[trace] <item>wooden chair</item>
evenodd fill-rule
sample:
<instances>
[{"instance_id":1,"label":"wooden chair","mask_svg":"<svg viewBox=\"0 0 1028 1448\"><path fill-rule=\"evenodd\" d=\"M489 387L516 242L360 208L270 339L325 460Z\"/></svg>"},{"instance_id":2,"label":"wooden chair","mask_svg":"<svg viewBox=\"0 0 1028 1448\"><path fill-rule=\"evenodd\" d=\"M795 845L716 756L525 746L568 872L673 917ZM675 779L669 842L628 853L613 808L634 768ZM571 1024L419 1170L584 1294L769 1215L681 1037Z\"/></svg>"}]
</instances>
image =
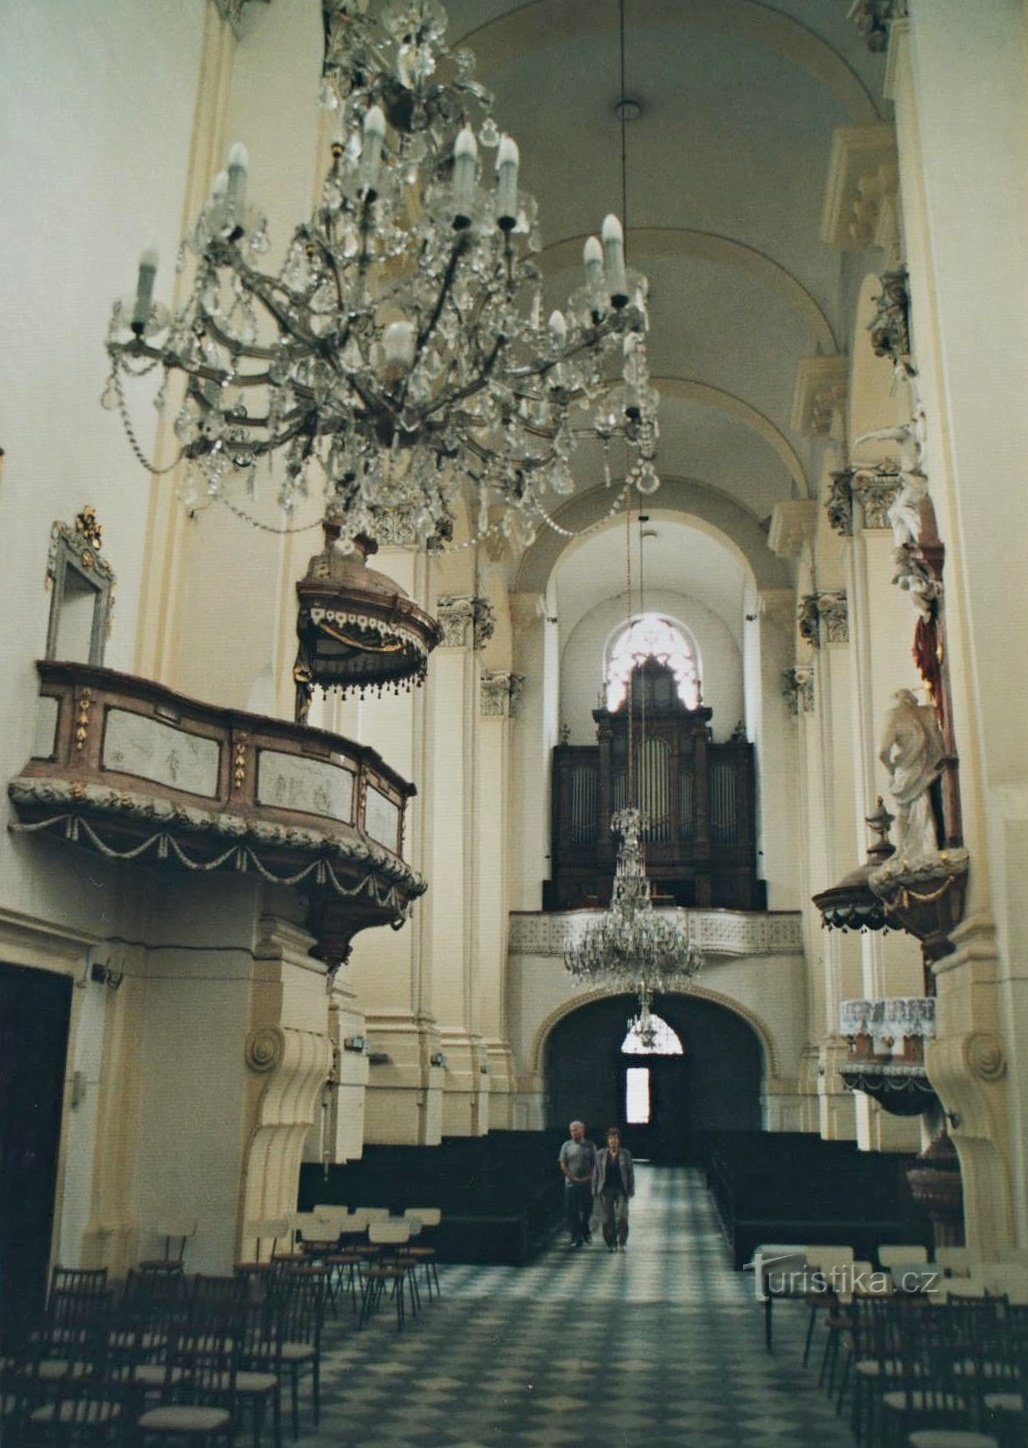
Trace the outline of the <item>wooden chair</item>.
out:
<instances>
[{"instance_id":1,"label":"wooden chair","mask_svg":"<svg viewBox=\"0 0 1028 1448\"><path fill-rule=\"evenodd\" d=\"M289 1217L254 1219L244 1225L244 1243L254 1242L255 1257L244 1258L234 1264L234 1271L241 1276L259 1276L270 1272L280 1243L290 1237L291 1225Z\"/></svg>"},{"instance_id":2,"label":"wooden chair","mask_svg":"<svg viewBox=\"0 0 1028 1448\"><path fill-rule=\"evenodd\" d=\"M145 1259L138 1264L138 1269L142 1272L162 1273L173 1272L180 1272L184 1270L184 1252L187 1241L196 1234L196 1219L169 1219L156 1225L153 1234L164 1239L163 1256Z\"/></svg>"},{"instance_id":3,"label":"wooden chair","mask_svg":"<svg viewBox=\"0 0 1028 1448\"><path fill-rule=\"evenodd\" d=\"M193 1320L183 1328L169 1345L159 1403L143 1412L137 1419L138 1444L187 1441L202 1448L221 1442L232 1448L237 1414L237 1376L242 1343L241 1332L227 1331L224 1321L212 1332L210 1322Z\"/></svg>"},{"instance_id":4,"label":"wooden chair","mask_svg":"<svg viewBox=\"0 0 1028 1448\"><path fill-rule=\"evenodd\" d=\"M289 1379L292 1434L299 1436L299 1388L302 1377L310 1375L313 1419L316 1425L320 1420L320 1370L321 1344L327 1288L327 1271L322 1265L281 1265L268 1282L268 1294L252 1315L243 1358L243 1366L250 1371L272 1373L281 1383Z\"/></svg>"}]
</instances>

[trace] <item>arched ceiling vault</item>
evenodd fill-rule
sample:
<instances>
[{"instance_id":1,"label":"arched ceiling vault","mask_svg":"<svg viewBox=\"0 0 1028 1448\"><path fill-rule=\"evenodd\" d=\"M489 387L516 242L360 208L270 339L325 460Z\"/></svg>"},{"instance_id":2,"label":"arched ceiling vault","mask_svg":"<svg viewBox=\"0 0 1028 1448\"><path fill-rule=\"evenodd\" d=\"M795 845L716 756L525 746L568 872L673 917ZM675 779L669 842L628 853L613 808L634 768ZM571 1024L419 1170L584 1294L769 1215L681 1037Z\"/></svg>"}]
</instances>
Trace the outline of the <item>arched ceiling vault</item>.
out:
<instances>
[{"instance_id":1,"label":"arched ceiling vault","mask_svg":"<svg viewBox=\"0 0 1028 1448\"><path fill-rule=\"evenodd\" d=\"M648 261L667 256L690 256L738 270L756 278L762 286L782 297L803 319L811 329L813 346L827 354L834 353L837 345L832 327L819 303L795 276L773 259L754 248L731 238L678 227L637 227L631 233L632 263L645 271ZM586 234L581 234L546 245L540 254L543 270L548 273L580 265Z\"/></svg>"},{"instance_id":2,"label":"arched ceiling vault","mask_svg":"<svg viewBox=\"0 0 1028 1448\"><path fill-rule=\"evenodd\" d=\"M684 29L700 27L732 40L742 40L783 57L826 88L855 125L871 125L880 119L870 91L846 61L824 40L794 18L755 0L632 0L632 26ZM485 79L515 54L520 56L589 32L616 31L619 21L618 7L595 0L532 0L462 35L462 39L477 56L479 76Z\"/></svg>"},{"instance_id":3,"label":"arched ceiling vault","mask_svg":"<svg viewBox=\"0 0 1028 1448\"><path fill-rule=\"evenodd\" d=\"M773 422L738 396L695 379L660 376L652 379L654 387L660 392L662 399L698 402L716 409L740 421L775 452L788 470L800 498L810 497L810 490L804 466L794 447Z\"/></svg>"}]
</instances>

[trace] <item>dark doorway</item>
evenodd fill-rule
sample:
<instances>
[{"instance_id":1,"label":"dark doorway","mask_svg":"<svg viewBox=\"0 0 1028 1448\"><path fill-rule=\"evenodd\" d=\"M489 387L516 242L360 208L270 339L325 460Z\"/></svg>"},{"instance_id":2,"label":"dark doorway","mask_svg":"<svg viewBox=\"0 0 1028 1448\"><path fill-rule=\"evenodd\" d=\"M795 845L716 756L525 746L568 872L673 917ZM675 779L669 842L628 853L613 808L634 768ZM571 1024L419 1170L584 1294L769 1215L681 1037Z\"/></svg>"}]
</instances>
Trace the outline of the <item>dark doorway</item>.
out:
<instances>
[{"instance_id":1,"label":"dark doorway","mask_svg":"<svg viewBox=\"0 0 1028 1448\"><path fill-rule=\"evenodd\" d=\"M600 1140L605 1126L619 1124L627 1144L636 1155L658 1161L690 1161L694 1133L715 1130L760 1130L761 1122L762 1053L758 1037L744 1020L726 1008L697 997L671 994L654 998L653 1009L681 1040L683 1056L625 1054L622 1049L629 1021L639 1010L635 996L622 995L587 1004L557 1023L546 1043L544 1065L547 1088L547 1126L563 1129L572 1118L585 1120L591 1139ZM649 1120L631 1122L627 1095L628 1071L648 1071Z\"/></svg>"},{"instance_id":2,"label":"dark doorway","mask_svg":"<svg viewBox=\"0 0 1028 1448\"><path fill-rule=\"evenodd\" d=\"M52 1236L57 1164L72 983L70 978L40 970L0 964L0 1329L5 1343L15 1341L26 1316L38 1309L45 1297Z\"/></svg>"}]
</instances>

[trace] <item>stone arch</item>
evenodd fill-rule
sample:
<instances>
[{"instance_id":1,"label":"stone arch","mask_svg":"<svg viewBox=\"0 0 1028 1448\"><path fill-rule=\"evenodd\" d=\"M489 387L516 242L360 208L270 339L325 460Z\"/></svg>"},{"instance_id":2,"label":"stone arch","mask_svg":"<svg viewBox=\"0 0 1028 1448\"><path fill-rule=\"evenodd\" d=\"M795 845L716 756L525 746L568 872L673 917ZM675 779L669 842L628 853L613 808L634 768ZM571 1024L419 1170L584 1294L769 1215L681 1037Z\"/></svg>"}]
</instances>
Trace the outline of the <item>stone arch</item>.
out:
<instances>
[{"instance_id":1,"label":"stone arch","mask_svg":"<svg viewBox=\"0 0 1028 1448\"><path fill-rule=\"evenodd\" d=\"M554 1028L563 1020L580 1008L598 1001L624 994L624 988L612 987L592 987L568 998L546 1016L536 1029L531 1046L528 1064L530 1073L539 1079L543 1077L546 1044ZM672 995L692 996L722 1007L741 1019L752 1029L760 1045L763 1057L765 1081L775 1078L779 1075L777 1055L772 1035L766 1023L750 1009L722 993L694 983L686 992L666 992Z\"/></svg>"},{"instance_id":2,"label":"stone arch","mask_svg":"<svg viewBox=\"0 0 1028 1448\"><path fill-rule=\"evenodd\" d=\"M766 534L753 514L722 492L696 480L666 476L648 511L687 514L690 520L713 535L746 563L759 590L791 587L787 566L768 550ZM594 488L573 497L553 516L556 524L576 535L570 538L549 529L543 531L521 557L512 592L543 594L559 557L586 529L607 519L611 496L604 488Z\"/></svg>"}]
</instances>

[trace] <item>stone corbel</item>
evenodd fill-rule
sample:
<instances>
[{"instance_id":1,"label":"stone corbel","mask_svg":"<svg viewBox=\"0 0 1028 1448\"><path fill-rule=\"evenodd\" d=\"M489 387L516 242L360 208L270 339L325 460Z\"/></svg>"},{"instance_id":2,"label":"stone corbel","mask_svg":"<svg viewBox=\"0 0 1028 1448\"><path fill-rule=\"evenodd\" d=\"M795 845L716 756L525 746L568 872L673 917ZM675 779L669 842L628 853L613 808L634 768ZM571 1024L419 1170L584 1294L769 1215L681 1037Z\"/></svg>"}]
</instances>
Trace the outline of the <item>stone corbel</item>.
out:
<instances>
[{"instance_id":1,"label":"stone corbel","mask_svg":"<svg viewBox=\"0 0 1028 1448\"><path fill-rule=\"evenodd\" d=\"M453 648L467 647L469 643L476 650L480 650L492 636L495 628L495 615L491 604L486 598L475 595L444 595L437 600L436 613L443 630L442 646Z\"/></svg>"},{"instance_id":2,"label":"stone corbel","mask_svg":"<svg viewBox=\"0 0 1028 1448\"><path fill-rule=\"evenodd\" d=\"M481 716L486 717L513 717L516 712L516 705L525 681L525 676L505 671L484 671L481 680Z\"/></svg>"},{"instance_id":3,"label":"stone corbel","mask_svg":"<svg viewBox=\"0 0 1028 1448\"><path fill-rule=\"evenodd\" d=\"M848 381L849 360L843 355L805 357L799 360L795 381L791 421L793 429L804 436L825 436L830 433L834 416L844 407Z\"/></svg>"},{"instance_id":4,"label":"stone corbel","mask_svg":"<svg viewBox=\"0 0 1028 1448\"><path fill-rule=\"evenodd\" d=\"M834 131L828 183L821 223L821 240L840 250L860 249L875 246L891 253L896 244L898 165L896 134L892 126L885 123L866 127L842 127Z\"/></svg>"},{"instance_id":5,"label":"stone corbel","mask_svg":"<svg viewBox=\"0 0 1028 1448\"><path fill-rule=\"evenodd\" d=\"M813 500L783 500L776 504L773 510L768 538L768 546L777 557L787 559L798 556L804 544L812 539L816 523L817 503Z\"/></svg>"},{"instance_id":6,"label":"stone corbel","mask_svg":"<svg viewBox=\"0 0 1028 1448\"><path fill-rule=\"evenodd\" d=\"M793 716L814 711L814 672L811 666L797 666L785 671L783 677L785 685L783 692Z\"/></svg>"},{"instance_id":7,"label":"stone corbel","mask_svg":"<svg viewBox=\"0 0 1028 1448\"><path fill-rule=\"evenodd\" d=\"M296 1191L305 1138L320 1108L321 1092L332 1066L332 1044L327 1032L301 1030L272 1023L255 1027L246 1038L244 1050L245 1063L257 1097L249 1127L243 1221L288 1215L295 1209Z\"/></svg>"}]
</instances>

